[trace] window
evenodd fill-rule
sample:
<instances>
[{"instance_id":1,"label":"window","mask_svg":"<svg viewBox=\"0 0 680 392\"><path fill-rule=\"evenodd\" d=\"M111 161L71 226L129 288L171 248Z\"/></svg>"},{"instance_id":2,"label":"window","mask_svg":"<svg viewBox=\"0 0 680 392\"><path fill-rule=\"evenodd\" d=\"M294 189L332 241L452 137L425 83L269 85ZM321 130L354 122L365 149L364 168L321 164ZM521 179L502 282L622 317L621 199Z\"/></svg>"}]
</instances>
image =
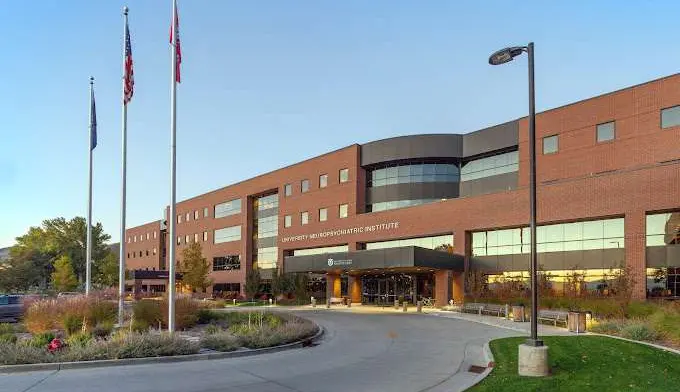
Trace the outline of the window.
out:
<instances>
[{"instance_id":1,"label":"window","mask_svg":"<svg viewBox=\"0 0 680 392\"><path fill-rule=\"evenodd\" d=\"M327 208L323 208L319 209L319 221L322 222L327 220Z\"/></svg>"},{"instance_id":2,"label":"window","mask_svg":"<svg viewBox=\"0 0 680 392\"><path fill-rule=\"evenodd\" d=\"M646 246L657 246L676 245L680 244L680 212L674 212L670 213L663 213L646 215Z\"/></svg>"},{"instance_id":3,"label":"window","mask_svg":"<svg viewBox=\"0 0 680 392\"><path fill-rule=\"evenodd\" d=\"M514 151L488 157L477 159L463 163L463 164L460 170L460 181L468 181L513 172L517 172L519 167L518 151ZM438 182L442 182L440 179Z\"/></svg>"},{"instance_id":4,"label":"window","mask_svg":"<svg viewBox=\"0 0 680 392\"><path fill-rule=\"evenodd\" d=\"M305 179L301 181L301 192L304 193L309 191L309 186L310 184L308 179Z\"/></svg>"},{"instance_id":5,"label":"window","mask_svg":"<svg viewBox=\"0 0 680 392\"><path fill-rule=\"evenodd\" d=\"M253 267L255 269L272 269L277 267L278 249L277 247L267 247L263 248L258 248L256 256L254 254Z\"/></svg>"},{"instance_id":6,"label":"window","mask_svg":"<svg viewBox=\"0 0 680 392\"><path fill-rule=\"evenodd\" d=\"M151 239L150 238L150 233L147 232L146 237L147 240Z\"/></svg>"},{"instance_id":7,"label":"window","mask_svg":"<svg viewBox=\"0 0 680 392\"><path fill-rule=\"evenodd\" d=\"M406 239L375 242L370 242L365 244L366 250L375 249L379 249L409 246L416 246L429 249L434 249L442 245L453 245L453 235L450 234L446 235L434 236Z\"/></svg>"},{"instance_id":8,"label":"window","mask_svg":"<svg viewBox=\"0 0 680 392\"><path fill-rule=\"evenodd\" d=\"M182 215L180 214L178 215L177 216L177 223L181 223L182 221Z\"/></svg>"},{"instance_id":9,"label":"window","mask_svg":"<svg viewBox=\"0 0 680 392\"><path fill-rule=\"evenodd\" d=\"M327 187L328 177L328 175L327 174L323 174L319 176L319 188L323 188Z\"/></svg>"},{"instance_id":10,"label":"window","mask_svg":"<svg viewBox=\"0 0 680 392\"><path fill-rule=\"evenodd\" d=\"M289 228L287 227L291 227L292 223L292 216L290 215L285 215L284 218L284 227Z\"/></svg>"},{"instance_id":11,"label":"window","mask_svg":"<svg viewBox=\"0 0 680 392\"><path fill-rule=\"evenodd\" d=\"M609 122L597 125L596 130L597 136L597 142L609 141L615 139L615 121Z\"/></svg>"},{"instance_id":12,"label":"window","mask_svg":"<svg viewBox=\"0 0 680 392\"><path fill-rule=\"evenodd\" d=\"M233 215L241 213L241 199L239 198L219 204L215 205L214 210L214 217L219 218Z\"/></svg>"},{"instance_id":13,"label":"window","mask_svg":"<svg viewBox=\"0 0 680 392\"><path fill-rule=\"evenodd\" d=\"M213 271L220 271L239 270L241 265L240 260L240 255L228 255L225 257L213 257Z\"/></svg>"},{"instance_id":14,"label":"window","mask_svg":"<svg viewBox=\"0 0 680 392\"><path fill-rule=\"evenodd\" d=\"M127 256L128 260L130 258L130 254L128 251Z\"/></svg>"},{"instance_id":15,"label":"window","mask_svg":"<svg viewBox=\"0 0 680 392\"><path fill-rule=\"evenodd\" d=\"M132 254L132 258L135 258L136 256L136 252L133 252Z\"/></svg>"},{"instance_id":16,"label":"window","mask_svg":"<svg viewBox=\"0 0 680 392\"><path fill-rule=\"evenodd\" d=\"M344 183L349 181L349 170L348 168L344 168L339 171L339 181L340 183Z\"/></svg>"},{"instance_id":17,"label":"window","mask_svg":"<svg viewBox=\"0 0 680 392\"><path fill-rule=\"evenodd\" d=\"M256 222L256 227L257 235L259 239L263 238L274 237L278 235L278 228L279 224L278 220L278 216L274 215L273 216L262 218L258 218Z\"/></svg>"},{"instance_id":18,"label":"window","mask_svg":"<svg viewBox=\"0 0 680 392\"><path fill-rule=\"evenodd\" d=\"M190 221L190 214L188 211L185 215L185 220L186 222Z\"/></svg>"},{"instance_id":19,"label":"window","mask_svg":"<svg viewBox=\"0 0 680 392\"><path fill-rule=\"evenodd\" d=\"M238 226L226 227L227 228L218 229L214 231L214 244L236 241L241 240L241 227L239 224Z\"/></svg>"},{"instance_id":20,"label":"window","mask_svg":"<svg viewBox=\"0 0 680 392\"><path fill-rule=\"evenodd\" d=\"M157 233L155 230L153 233L153 238L156 239L157 237Z\"/></svg>"},{"instance_id":21,"label":"window","mask_svg":"<svg viewBox=\"0 0 680 392\"><path fill-rule=\"evenodd\" d=\"M149 250L146 250L146 256L149 256Z\"/></svg>"},{"instance_id":22,"label":"window","mask_svg":"<svg viewBox=\"0 0 680 392\"><path fill-rule=\"evenodd\" d=\"M190 236L189 235L185 235L185 244L189 244L190 238Z\"/></svg>"},{"instance_id":23,"label":"window","mask_svg":"<svg viewBox=\"0 0 680 392\"><path fill-rule=\"evenodd\" d=\"M139 239L141 243L144 239L144 236L142 235L141 236L140 234Z\"/></svg>"},{"instance_id":24,"label":"window","mask_svg":"<svg viewBox=\"0 0 680 392\"><path fill-rule=\"evenodd\" d=\"M309 222L309 213L306 211L305 211L301 213L301 225L307 225Z\"/></svg>"},{"instance_id":25,"label":"window","mask_svg":"<svg viewBox=\"0 0 680 392\"><path fill-rule=\"evenodd\" d=\"M271 195L259 197L256 199L254 201L253 207L258 211L262 211L274 208L278 208L278 194L271 194Z\"/></svg>"},{"instance_id":26,"label":"window","mask_svg":"<svg viewBox=\"0 0 680 392\"><path fill-rule=\"evenodd\" d=\"M624 218L619 218L547 225L537 227L537 253L620 248L625 248L624 235ZM518 254L526 254L530 252L530 231L528 227L523 228L507 229L472 233L472 250L473 256L488 256Z\"/></svg>"},{"instance_id":27,"label":"window","mask_svg":"<svg viewBox=\"0 0 680 392\"><path fill-rule=\"evenodd\" d=\"M284 187L284 195L287 197L292 195L292 185L290 184L285 184Z\"/></svg>"},{"instance_id":28,"label":"window","mask_svg":"<svg viewBox=\"0 0 680 392\"><path fill-rule=\"evenodd\" d=\"M209 211L208 207L205 207L203 211L203 215L204 217L208 217L209 215Z\"/></svg>"},{"instance_id":29,"label":"window","mask_svg":"<svg viewBox=\"0 0 680 392\"><path fill-rule=\"evenodd\" d=\"M128 238L127 242L130 243L131 243L131 237L128 237Z\"/></svg>"},{"instance_id":30,"label":"window","mask_svg":"<svg viewBox=\"0 0 680 392\"><path fill-rule=\"evenodd\" d=\"M137 237L135 234L134 239L135 244L137 241Z\"/></svg>"},{"instance_id":31,"label":"window","mask_svg":"<svg viewBox=\"0 0 680 392\"><path fill-rule=\"evenodd\" d=\"M196 233L194 235L194 242L198 242L199 240L199 235L200 234Z\"/></svg>"},{"instance_id":32,"label":"window","mask_svg":"<svg viewBox=\"0 0 680 392\"><path fill-rule=\"evenodd\" d=\"M460 172L458 166L454 163L444 163L412 162L412 163L399 165L389 164L378 166L367 172L368 187L376 187L404 183L453 182L458 182L460 178Z\"/></svg>"},{"instance_id":33,"label":"window","mask_svg":"<svg viewBox=\"0 0 680 392\"><path fill-rule=\"evenodd\" d=\"M177 239L177 245L180 245L181 243L181 236L178 236Z\"/></svg>"},{"instance_id":34,"label":"window","mask_svg":"<svg viewBox=\"0 0 680 392\"><path fill-rule=\"evenodd\" d=\"M194 220L198 220L199 218L199 212L200 211L196 210L194 212Z\"/></svg>"},{"instance_id":35,"label":"window","mask_svg":"<svg viewBox=\"0 0 680 392\"><path fill-rule=\"evenodd\" d=\"M663 109L661 111L661 128L667 128L675 126L680 125L680 105L669 108Z\"/></svg>"},{"instance_id":36,"label":"window","mask_svg":"<svg viewBox=\"0 0 680 392\"><path fill-rule=\"evenodd\" d=\"M203 242L207 242L208 238L208 233L209 232L205 231L203 233Z\"/></svg>"},{"instance_id":37,"label":"window","mask_svg":"<svg viewBox=\"0 0 680 392\"><path fill-rule=\"evenodd\" d=\"M348 245L341 245L339 246L334 246L314 248L293 250L293 256L315 255L319 254L334 253L347 252L349 248Z\"/></svg>"},{"instance_id":38,"label":"window","mask_svg":"<svg viewBox=\"0 0 680 392\"><path fill-rule=\"evenodd\" d=\"M543 153L544 155L558 152L558 135L554 135L552 136L544 137L543 140Z\"/></svg>"},{"instance_id":39,"label":"window","mask_svg":"<svg viewBox=\"0 0 680 392\"><path fill-rule=\"evenodd\" d=\"M339 217L342 218L347 218L348 214L348 204L341 204L339 207Z\"/></svg>"},{"instance_id":40,"label":"window","mask_svg":"<svg viewBox=\"0 0 680 392\"><path fill-rule=\"evenodd\" d=\"M153 250L153 255L156 255L157 253L157 248L154 247Z\"/></svg>"},{"instance_id":41,"label":"window","mask_svg":"<svg viewBox=\"0 0 680 392\"><path fill-rule=\"evenodd\" d=\"M234 294L239 294L240 292L240 283L217 283L213 285L213 293L219 293L217 294L226 293L229 295L229 293Z\"/></svg>"}]
</instances>

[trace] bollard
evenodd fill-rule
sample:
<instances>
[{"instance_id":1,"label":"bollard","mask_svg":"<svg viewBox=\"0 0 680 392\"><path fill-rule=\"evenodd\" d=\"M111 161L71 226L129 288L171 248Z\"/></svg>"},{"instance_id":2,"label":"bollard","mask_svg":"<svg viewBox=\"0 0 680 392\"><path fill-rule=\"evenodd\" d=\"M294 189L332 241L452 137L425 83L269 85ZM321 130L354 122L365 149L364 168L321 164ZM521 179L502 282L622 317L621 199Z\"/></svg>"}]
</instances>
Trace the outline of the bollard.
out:
<instances>
[{"instance_id":1,"label":"bollard","mask_svg":"<svg viewBox=\"0 0 680 392\"><path fill-rule=\"evenodd\" d=\"M394 309L397 310L399 309L399 301L396 299L395 298L394 305Z\"/></svg>"},{"instance_id":2,"label":"bollard","mask_svg":"<svg viewBox=\"0 0 680 392\"><path fill-rule=\"evenodd\" d=\"M403 301L403 312L407 312L408 301L407 303L407 301Z\"/></svg>"},{"instance_id":3,"label":"bollard","mask_svg":"<svg viewBox=\"0 0 680 392\"><path fill-rule=\"evenodd\" d=\"M233 305L236 305L236 299L233 299Z\"/></svg>"},{"instance_id":4,"label":"bollard","mask_svg":"<svg viewBox=\"0 0 680 392\"><path fill-rule=\"evenodd\" d=\"M509 319L510 318L509 314L510 316L509 309L509 304L506 304L505 307L505 319Z\"/></svg>"},{"instance_id":5,"label":"bollard","mask_svg":"<svg viewBox=\"0 0 680 392\"><path fill-rule=\"evenodd\" d=\"M310 300L312 307L315 308L316 306L316 298L312 296Z\"/></svg>"},{"instance_id":6,"label":"bollard","mask_svg":"<svg viewBox=\"0 0 680 392\"><path fill-rule=\"evenodd\" d=\"M330 298L331 297L327 298L327 303L326 305L327 309L330 309L331 305Z\"/></svg>"},{"instance_id":7,"label":"bollard","mask_svg":"<svg viewBox=\"0 0 680 392\"><path fill-rule=\"evenodd\" d=\"M347 298L346 300L347 308L351 308L352 301L351 298Z\"/></svg>"},{"instance_id":8,"label":"bollard","mask_svg":"<svg viewBox=\"0 0 680 392\"><path fill-rule=\"evenodd\" d=\"M417 301L417 311L418 313L422 313L422 301Z\"/></svg>"},{"instance_id":9,"label":"bollard","mask_svg":"<svg viewBox=\"0 0 680 392\"><path fill-rule=\"evenodd\" d=\"M273 299L271 298L269 298L269 305L271 306L273 303Z\"/></svg>"}]
</instances>

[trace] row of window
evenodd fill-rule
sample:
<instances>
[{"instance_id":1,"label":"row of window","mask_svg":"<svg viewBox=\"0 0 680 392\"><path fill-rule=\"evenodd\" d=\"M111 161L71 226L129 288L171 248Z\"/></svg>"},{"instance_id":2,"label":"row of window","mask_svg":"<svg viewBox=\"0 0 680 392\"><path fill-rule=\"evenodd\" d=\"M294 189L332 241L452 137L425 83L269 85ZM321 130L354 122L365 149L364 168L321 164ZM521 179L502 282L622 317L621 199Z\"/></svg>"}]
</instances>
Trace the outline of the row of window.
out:
<instances>
[{"instance_id":1,"label":"row of window","mask_svg":"<svg viewBox=\"0 0 680 392\"><path fill-rule=\"evenodd\" d=\"M680 245L680 211L676 212L663 213L653 214L646 215L646 246Z\"/></svg>"},{"instance_id":2,"label":"row of window","mask_svg":"<svg viewBox=\"0 0 680 392\"><path fill-rule=\"evenodd\" d=\"M338 218L348 218L348 204L340 204L338 207ZM318 216L319 222L327 221L328 215L328 208L323 207L318 210ZM309 211L304 211L300 213L300 225L307 225L309 222ZM288 228L292 226L292 222L293 220L292 215L284 215L284 227Z\"/></svg>"},{"instance_id":3,"label":"row of window","mask_svg":"<svg viewBox=\"0 0 680 392\"><path fill-rule=\"evenodd\" d=\"M183 214L178 214L176 218L177 222L178 223L182 223L182 219L184 215L184 220L185 222L189 222L191 218L192 214L190 212L186 212L183 216ZM193 213L193 219L195 220L199 220L200 216L199 210L194 210ZM203 210L203 217L205 218L209 216L209 210L206 206Z\"/></svg>"},{"instance_id":4,"label":"row of window","mask_svg":"<svg viewBox=\"0 0 680 392\"><path fill-rule=\"evenodd\" d=\"M213 260L212 267L213 271L223 271L240 270L241 266L241 260L240 255L229 255L222 257L214 257Z\"/></svg>"},{"instance_id":5,"label":"row of window","mask_svg":"<svg viewBox=\"0 0 680 392\"><path fill-rule=\"evenodd\" d=\"M129 260L132 256L132 258L141 257L139 258L144 257L144 251L138 251L140 252L135 251L133 252L129 252L127 253L127 257ZM157 248L153 248L152 251L151 255L156 255L157 253ZM150 251L148 250L145 251L146 256L148 256L150 255Z\"/></svg>"},{"instance_id":6,"label":"row of window","mask_svg":"<svg viewBox=\"0 0 680 392\"><path fill-rule=\"evenodd\" d=\"M293 250L291 254L294 256L317 255L318 254L334 253L347 252L349 249L348 245L341 245L337 246L333 246L313 248Z\"/></svg>"},{"instance_id":7,"label":"row of window","mask_svg":"<svg viewBox=\"0 0 680 392\"><path fill-rule=\"evenodd\" d=\"M454 241L452 234L448 234L444 235L432 236L413 238L374 242L368 242L364 244L366 250L391 248L409 246L415 246L430 249L446 248L447 249L453 245Z\"/></svg>"},{"instance_id":8,"label":"row of window","mask_svg":"<svg viewBox=\"0 0 680 392\"><path fill-rule=\"evenodd\" d=\"M619 218L601 220L545 225L537 227L537 253L602 249L625 248L624 231L624 218ZM472 250L473 256L483 256L521 254L530 253L530 231L528 227L523 228L495 230L472 233Z\"/></svg>"},{"instance_id":9,"label":"row of window","mask_svg":"<svg viewBox=\"0 0 680 392\"><path fill-rule=\"evenodd\" d=\"M412 200L401 200L382 202L377 202L366 206L366 212L375 212L407 207L420 205L434 202L446 199L414 199Z\"/></svg>"},{"instance_id":10,"label":"row of window","mask_svg":"<svg viewBox=\"0 0 680 392\"><path fill-rule=\"evenodd\" d=\"M157 238L157 231L152 231L154 232L148 232L144 234L139 234L139 240L140 242L144 241L144 237L146 240L150 240L151 236L153 236L153 240ZM127 243L136 242L137 242L138 235L133 235L135 236L128 236L127 241Z\"/></svg>"},{"instance_id":11,"label":"row of window","mask_svg":"<svg viewBox=\"0 0 680 392\"><path fill-rule=\"evenodd\" d=\"M339 169L338 178L339 183L344 183L349 181L349 168L344 168L340 170ZM310 189L310 179L304 179L300 181L300 193L307 193ZM320 174L319 177L319 188L326 188L328 184L328 174ZM291 196L293 192L293 185L289 183L284 185L284 196Z\"/></svg>"},{"instance_id":12,"label":"row of window","mask_svg":"<svg viewBox=\"0 0 680 392\"><path fill-rule=\"evenodd\" d=\"M664 129L680 125L680 105L661 110L661 128ZM599 143L616 139L616 126L615 121L611 121L596 125L596 140ZM559 148L559 142L558 135L553 135L543 138L543 154L552 154L558 152Z\"/></svg>"},{"instance_id":13,"label":"row of window","mask_svg":"<svg viewBox=\"0 0 680 392\"><path fill-rule=\"evenodd\" d=\"M467 181L479 179L507 173L516 172L519 170L519 155L518 151L509 152L473 160L463 164L461 168L461 181Z\"/></svg>"},{"instance_id":14,"label":"row of window","mask_svg":"<svg viewBox=\"0 0 680 392\"><path fill-rule=\"evenodd\" d=\"M196 233L192 235L194 236L189 235L185 235L184 238L184 243L185 245L189 244L193 237L193 242L199 242L199 235L200 234ZM209 232L205 231L202 234L202 238L203 242L207 242L208 240L208 233ZM178 236L176 240L177 245L181 245L182 243L182 236Z\"/></svg>"},{"instance_id":15,"label":"row of window","mask_svg":"<svg viewBox=\"0 0 680 392\"><path fill-rule=\"evenodd\" d=\"M368 187L376 187L404 183L448 182L458 182L460 178L460 171L456 163L433 163L412 162L398 165L390 164L372 169L367 175L367 183Z\"/></svg>"}]
</instances>

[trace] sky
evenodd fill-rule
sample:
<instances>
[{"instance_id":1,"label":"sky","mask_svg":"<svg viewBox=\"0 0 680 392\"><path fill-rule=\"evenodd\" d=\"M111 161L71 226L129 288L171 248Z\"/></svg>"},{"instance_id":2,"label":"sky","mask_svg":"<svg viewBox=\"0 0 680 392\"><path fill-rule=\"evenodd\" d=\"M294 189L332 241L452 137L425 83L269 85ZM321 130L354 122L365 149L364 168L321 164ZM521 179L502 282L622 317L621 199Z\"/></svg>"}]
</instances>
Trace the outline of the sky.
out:
<instances>
[{"instance_id":1,"label":"sky","mask_svg":"<svg viewBox=\"0 0 680 392\"><path fill-rule=\"evenodd\" d=\"M541 111L678 72L680 61L680 1L573 1L561 2L346 0L235 1L227 0L178 0L183 59L177 98L177 196L180 201L344 146L400 135L423 133L465 133L527 115L526 58L496 68L487 64L488 54L503 47L535 41L537 110ZM120 196L123 6L129 6L136 89L128 110L127 226L131 227L161 218L170 196L170 52L168 38L172 1L144 0L26 0L4 2L0 16L0 35L3 39L0 76L0 247L13 245L15 238L46 219L87 215L89 76L95 77L99 144L94 152L93 221L102 223L113 242L118 241L120 228Z\"/></svg>"}]
</instances>

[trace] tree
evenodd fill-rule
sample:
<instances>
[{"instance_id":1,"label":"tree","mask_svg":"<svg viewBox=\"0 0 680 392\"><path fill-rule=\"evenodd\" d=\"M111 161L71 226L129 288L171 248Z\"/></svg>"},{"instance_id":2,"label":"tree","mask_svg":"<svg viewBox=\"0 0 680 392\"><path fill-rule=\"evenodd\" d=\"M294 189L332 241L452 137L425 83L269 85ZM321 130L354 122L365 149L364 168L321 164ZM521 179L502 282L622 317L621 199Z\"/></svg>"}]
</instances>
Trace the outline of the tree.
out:
<instances>
[{"instance_id":1,"label":"tree","mask_svg":"<svg viewBox=\"0 0 680 392\"><path fill-rule=\"evenodd\" d=\"M475 300L481 297L485 291L488 284L487 280L487 276L481 271L476 269L468 269L466 276L465 282L467 294L472 296L473 300Z\"/></svg>"},{"instance_id":2,"label":"tree","mask_svg":"<svg viewBox=\"0 0 680 392\"><path fill-rule=\"evenodd\" d=\"M39 270L31 259L16 257L10 257L0 268L0 292L16 292L27 291L32 288L40 286L41 283L48 280L41 275Z\"/></svg>"},{"instance_id":3,"label":"tree","mask_svg":"<svg viewBox=\"0 0 680 392\"><path fill-rule=\"evenodd\" d=\"M259 270L255 269L251 269L246 275L245 287L244 288L247 297L252 300L256 296L260 289L261 280Z\"/></svg>"},{"instance_id":4,"label":"tree","mask_svg":"<svg viewBox=\"0 0 680 392\"><path fill-rule=\"evenodd\" d=\"M107 288L114 287L118 284L119 270L119 256L112 252L109 252L104 258L93 263L93 278L95 283L102 288Z\"/></svg>"},{"instance_id":5,"label":"tree","mask_svg":"<svg viewBox=\"0 0 680 392\"><path fill-rule=\"evenodd\" d=\"M55 289L61 292L68 291L72 291L76 289L78 285L78 282L73 270L71 259L66 255L62 255L54 264L54 271L52 274L52 282Z\"/></svg>"},{"instance_id":6,"label":"tree","mask_svg":"<svg viewBox=\"0 0 680 392\"><path fill-rule=\"evenodd\" d=\"M203 291L212 284L212 280L208 277L210 272L211 264L202 254L202 247L198 242L194 242L188 247L182 250L182 261L179 268L182 275L182 283L190 287L192 291L200 290Z\"/></svg>"},{"instance_id":7,"label":"tree","mask_svg":"<svg viewBox=\"0 0 680 392\"><path fill-rule=\"evenodd\" d=\"M298 273L290 278L293 291L295 296L298 301L305 301L308 299L309 289L309 276L305 273Z\"/></svg>"}]
</instances>

